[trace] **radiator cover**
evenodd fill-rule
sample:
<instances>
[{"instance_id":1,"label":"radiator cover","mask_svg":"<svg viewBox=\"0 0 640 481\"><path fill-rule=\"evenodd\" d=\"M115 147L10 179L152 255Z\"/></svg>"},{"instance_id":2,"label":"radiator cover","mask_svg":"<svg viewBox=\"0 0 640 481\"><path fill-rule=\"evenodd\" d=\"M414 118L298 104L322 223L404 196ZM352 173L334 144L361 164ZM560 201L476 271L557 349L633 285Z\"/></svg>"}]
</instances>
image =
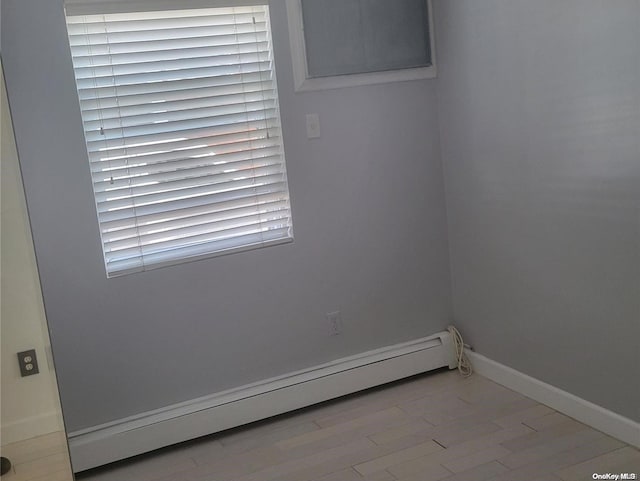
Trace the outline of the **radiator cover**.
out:
<instances>
[{"instance_id":1,"label":"radiator cover","mask_svg":"<svg viewBox=\"0 0 640 481\"><path fill-rule=\"evenodd\" d=\"M75 432L69 433L69 444L74 473L199 437L239 426L352 393L446 366L454 369L456 362L451 336L447 331L431 336L371 351L262 381Z\"/></svg>"}]
</instances>

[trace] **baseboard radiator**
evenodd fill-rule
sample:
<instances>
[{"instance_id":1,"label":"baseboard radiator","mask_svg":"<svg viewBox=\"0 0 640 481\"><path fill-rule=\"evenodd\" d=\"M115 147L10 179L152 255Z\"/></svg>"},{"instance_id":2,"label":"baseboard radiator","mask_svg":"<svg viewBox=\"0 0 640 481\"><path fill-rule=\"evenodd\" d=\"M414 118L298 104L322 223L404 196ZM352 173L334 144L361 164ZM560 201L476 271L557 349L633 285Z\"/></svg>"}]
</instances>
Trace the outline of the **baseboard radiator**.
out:
<instances>
[{"instance_id":1,"label":"baseboard radiator","mask_svg":"<svg viewBox=\"0 0 640 481\"><path fill-rule=\"evenodd\" d=\"M450 333L443 332L428 337L375 350L259 382L79 431L69 433L69 445L74 472L79 472L174 444L239 426L421 373L447 366L454 369L456 361Z\"/></svg>"}]
</instances>

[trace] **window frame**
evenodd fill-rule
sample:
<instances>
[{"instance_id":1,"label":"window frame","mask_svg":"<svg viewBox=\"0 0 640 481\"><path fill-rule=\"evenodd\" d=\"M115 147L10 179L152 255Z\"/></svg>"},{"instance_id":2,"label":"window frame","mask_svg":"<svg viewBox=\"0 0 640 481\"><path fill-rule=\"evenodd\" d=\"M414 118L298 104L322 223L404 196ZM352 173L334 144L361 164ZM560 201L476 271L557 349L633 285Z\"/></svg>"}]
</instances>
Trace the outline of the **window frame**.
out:
<instances>
[{"instance_id":1,"label":"window frame","mask_svg":"<svg viewBox=\"0 0 640 481\"><path fill-rule=\"evenodd\" d=\"M277 245L289 244L294 242L293 224L293 215L291 205L291 196L287 174L286 157L284 150L284 140L281 135L279 145L282 173L285 179L285 188L288 217L288 232L286 236L268 240L264 240L259 243L241 244L232 247L191 254L187 254L150 263L145 263L145 255L140 256L142 267L132 267L121 269L109 269L102 230L102 224L97 205L97 194L94 189L94 179L92 174L92 194L96 203L96 219L100 233L100 248L104 263L107 278L113 278L154 269L183 264L200 260L259 249ZM267 10L267 18L271 17L268 0L215 0L209 1L195 0L187 0L178 6L173 2L162 0L134 0L129 2L120 0L65 0L65 18L69 16L121 14L133 13L142 11L146 12L211 8L248 7L264 6ZM276 107L278 127L282 133L282 118L279 105L279 95L273 43L271 36L271 22L269 18L268 32L269 36L272 80L276 101ZM86 136L84 118L82 118L83 130ZM87 167L92 164L87 157ZM74 63L74 78L76 68ZM184 245L178 249L184 249Z\"/></svg>"},{"instance_id":2,"label":"window frame","mask_svg":"<svg viewBox=\"0 0 640 481\"><path fill-rule=\"evenodd\" d=\"M339 75L313 78L309 76L306 52L302 6L302 0L286 0L286 4L294 82L294 88L296 92L306 92L385 83L436 78L437 74L432 0L423 0L427 3L429 26L429 34L431 58L431 65L426 67L420 67L354 74Z\"/></svg>"}]
</instances>

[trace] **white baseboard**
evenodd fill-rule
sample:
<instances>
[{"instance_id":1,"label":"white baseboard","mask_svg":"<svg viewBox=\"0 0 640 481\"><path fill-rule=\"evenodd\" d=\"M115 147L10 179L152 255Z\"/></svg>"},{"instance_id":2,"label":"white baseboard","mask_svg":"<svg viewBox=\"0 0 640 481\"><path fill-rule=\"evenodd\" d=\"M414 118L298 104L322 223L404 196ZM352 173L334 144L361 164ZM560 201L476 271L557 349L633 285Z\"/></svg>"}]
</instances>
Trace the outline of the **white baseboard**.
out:
<instances>
[{"instance_id":1,"label":"white baseboard","mask_svg":"<svg viewBox=\"0 0 640 481\"><path fill-rule=\"evenodd\" d=\"M78 472L180 442L232 428L424 372L446 366L454 369L456 360L450 334L444 332L428 337L367 352L321 365L164 408L75 432L69 433L69 444L74 471Z\"/></svg>"},{"instance_id":2,"label":"white baseboard","mask_svg":"<svg viewBox=\"0 0 640 481\"><path fill-rule=\"evenodd\" d=\"M54 432L63 430L63 424L61 414L55 411L49 412L2 424L0 437L3 445L21 441L40 436Z\"/></svg>"},{"instance_id":3,"label":"white baseboard","mask_svg":"<svg viewBox=\"0 0 640 481\"><path fill-rule=\"evenodd\" d=\"M634 421L525 374L490 359L478 353L467 351L468 356L472 363L474 371L510 389L520 393L607 434L636 447L640 447L640 424Z\"/></svg>"}]
</instances>

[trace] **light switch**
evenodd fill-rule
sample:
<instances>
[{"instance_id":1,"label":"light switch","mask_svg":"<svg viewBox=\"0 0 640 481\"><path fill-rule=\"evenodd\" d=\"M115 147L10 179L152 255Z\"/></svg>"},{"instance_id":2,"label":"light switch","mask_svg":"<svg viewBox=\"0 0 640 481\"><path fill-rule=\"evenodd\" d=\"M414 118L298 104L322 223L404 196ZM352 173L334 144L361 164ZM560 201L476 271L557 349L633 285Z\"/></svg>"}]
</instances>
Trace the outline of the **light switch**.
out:
<instances>
[{"instance_id":1,"label":"light switch","mask_svg":"<svg viewBox=\"0 0 640 481\"><path fill-rule=\"evenodd\" d=\"M319 118L318 114L314 113L315 114L306 114L306 125L307 135L308 139L316 138L320 138L320 125Z\"/></svg>"}]
</instances>

